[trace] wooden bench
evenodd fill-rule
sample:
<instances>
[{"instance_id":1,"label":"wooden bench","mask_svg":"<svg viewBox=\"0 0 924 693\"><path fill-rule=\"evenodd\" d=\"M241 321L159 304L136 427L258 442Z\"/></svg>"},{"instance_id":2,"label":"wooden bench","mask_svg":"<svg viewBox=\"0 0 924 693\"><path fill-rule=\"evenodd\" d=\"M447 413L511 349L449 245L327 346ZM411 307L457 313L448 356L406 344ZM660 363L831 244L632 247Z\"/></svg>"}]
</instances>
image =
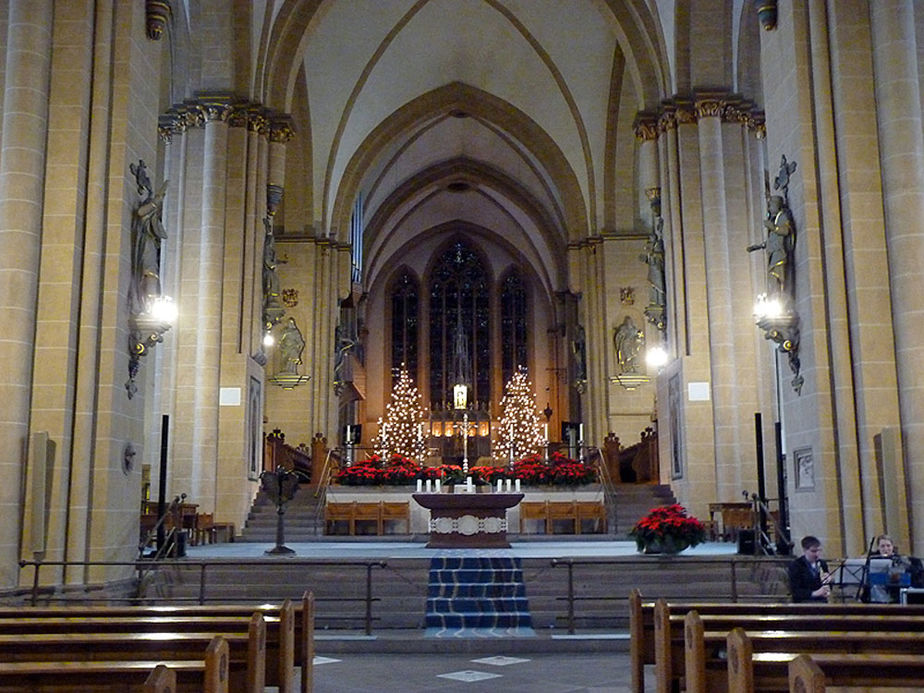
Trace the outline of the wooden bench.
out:
<instances>
[{"instance_id":1,"label":"wooden bench","mask_svg":"<svg viewBox=\"0 0 924 693\"><path fill-rule=\"evenodd\" d=\"M229 689L251 693L263 693L265 686L265 625L262 614L253 615L248 633L187 633L164 631L149 633L72 633L0 634L0 662L55 662L100 660L113 661L155 661L200 659L212 640L219 634L228 647Z\"/></svg>"},{"instance_id":2,"label":"wooden bench","mask_svg":"<svg viewBox=\"0 0 924 693\"><path fill-rule=\"evenodd\" d=\"M669 644L672 639L683 644L683 618L688 611L696 610L702 618L723 616L734 621L732 626L745 623L745 619L754 619L761 616L799 616L790 627L797 628L799 623L814 616L886 615L892 618L899 614L917 616L924 616L924 605L879 605L856 603L835 604L817 603L802 603L798 604L761 602L754 603L682 602L665 602L661 627ZM643 601L640 590L634 589L629 594L628 607L629 611L631 690L635 693L644 693L644 665L655 664L655 614L657 601ZM683 657L681 644L680 662L682 667Z\"/></svg>"},{"instance_id":3,"label":"wooden bench","mask_svg":"<svg viewBox=\"0 0 924 693\"><path fill-rule=\"evenodd\" d=\"M207 627L226 632L241 632L242 623L248 623L254 612L263 616L266 629L265 650L267 685L279 686L281 692L294 690L294 666L302 667L301 692L310 691L313 681L314 635L314 601L312 593L306 591L297 607L287 600L281 604L241 605L91 606L86 605L0 608L0 632L34 632L42 626L33 624L46 618L50 624L41 633L60 627L52 624L63 619L68 623L74 623L72 631L87 630L121 632L131 631L134 626L119 622L125 619L134 619L137 623L137 631L151 630L163 630L173 623L173 630L196 629L196 622L200 631ZM76 621L85 621L90 625L76 625Z\"/></svg>"},{"instance_id":4,"label":"wooden bench","mask_svg":"<svg viewBox=\"0 0 924 693\"><path fill-rule=\"evenodd\" d=\"M547 525L547 511L548 501L522 501L519 505L519 533L524 534L525 521L540 521L544 532Z\"/></svg>"},{"instance_id":5,"label":"wooden bench","mask_svg":"<svg viewBox=\"0 0 924 693\"><path fill-rule=\"evenodd\" d=\"M601 502L595 501L523 501L518 505L520 514L519 529L521 534L525 533L525 522L539 520L545 534L556 534L556 524L568 523L570 527L570 534L582 534L584 522L590 522L594 531L606 532L607 523L605 506Z\"/></svg>"},{"instance_id":6,"label":"wooden bench","mask_svg":"<svg viewBox=\"0 0 924 693\"><path fill-rule=\"evenodd\" d=\"M0 662L0 692L7 693L26 691L80 691L84 693L99 691L112 691L115 681L120 690L140 690L144 693L172 693L179 691L210 693L228 693L230 676L228 646L224 638L217 636L209 643L202 658L167 662L156 660L106 661Z\"/></svg>"},{"instance_id":7,"label":"wooden bench","mask_svg":"<svg viewBox=\"0 0 924 693\"><path fill-rule=\"evenodd\" d=\"M386 523L404 522L405 533L410 533L410 519L409 502L386 502L382 501L374 502L328 502L325 507L325 533L329 533L333 522L347 522L349 535L354 537L357 533L357 523L373 523L376 535L385 535Z\"/></svg>"},{"instance_id":8,"label":"wooden bench","mask_svg":"<svg viewBox=\"0 0 924 693\"><path fill-rule=\"evenodd\" d=\"M835 654L920 654L924 645L924 618L910 625L916 630L849 630L835 618L824 623L832 628L827 629L817 620L806 620L816 629L803 631L783 630L749 630L739 627L714 631L705 630L701 619L695 610L685 615L685 657L683 680L688 693L701 693L729 690L741 693L757 690L780 690L786 688L788 662L799 652ZM656 664L659 690L666 690L676 683L662 680L660 666ZM879 623L886 626L891 617L880 617Z\"/></svg>"},{"instance_id":9,"label":"wooden bench","mask_svg":"<svg viewBox=\"0 0 924 693\"><path fill-rule=\"evenodd\" d=\"M911 691L919 691L924 680L924 655L851 654L847 655L813 654L815 655L799 654L788 662L789 691L804 693L825 693L827 686L852 687L898 688Z\"/></svg>"}]
</instances>

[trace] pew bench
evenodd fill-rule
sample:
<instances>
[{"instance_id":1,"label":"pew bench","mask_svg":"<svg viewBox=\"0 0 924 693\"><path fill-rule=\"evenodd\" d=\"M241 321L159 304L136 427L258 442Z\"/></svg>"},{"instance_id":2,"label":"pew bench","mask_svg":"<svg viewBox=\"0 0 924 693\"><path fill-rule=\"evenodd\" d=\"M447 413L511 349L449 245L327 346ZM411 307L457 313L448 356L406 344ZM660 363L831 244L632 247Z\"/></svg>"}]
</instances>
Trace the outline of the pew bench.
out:
<instances>
[{"instance_id":1,"label":"pew bench","mask_svg":"<svg viewBox=\"0 0 924 693\"><path fill-rule=\"evenodd\" d=\"M570 534L582 534L587 527L591 533L605 533L607 528L606 510L603 503L595 501L522 501L519 505L519 533L524 534L527 527L526 522L537 521L545 534L565 533ZM566 528L568 532L556 532L556 529Z\"/></svg>"},{"instance_id":2,"label":"pew bench","mask_svg":"<svg viewBox=\"0 0 924 693\"><path fill-rule=\"evenodd\" d=\"M744 620L761 616L795 616L793 628L805 620L819 616L834 617L885 615L890 620L899 615L924 617L924 605L909 605L846 603L842 604L806 603L737 602L733 603L705 602L665 602L662 626L668 640L677 638L681 664L674 667L679 673L683 660L683 618L687 612L695 610L704 618L710 615L734 619L734 625L744 624ZM633 693L644 693L644 665L656 664L655 620L656 601L643 601L640 590L632 589L628 601L629 616L631 688Z\"/></svg>"},{"instance_id":3,"label":"pew bench","mask_svg":"<svg viewBox=\"0 0 924 693\"><path fill-rule=\"evenodd\" d=\"M924 631L869 631L823 630L797 632L763 631L746 631L738 626L730 631L705 631L697 614L694 610L686 615L684 684L689 693L719 692L728 690L736 692L786 690L788 676L787 663L798 653L817 653L839 655L881 654L902 655L921 653L924 646ZM678 682L662 680L661 669L658 669L658 690L667 690Z\"/></svg>"},{"instance_id":4,"label":"pew bench","mask_svg":"<svg viewBox=\"0 0 924 693\"><path fill-rule=\"evenodd\" d=\"M24 691L106 693L114 691L139 691L143 693L174 693L179 692L228 693L231 674L227 642L218 635L208 645L202 659L177 660L79 661L31 662L0 662L0 693L20 693Z\"/></svg>"},{"instance_id":5,"label":"pew bench","mask_svg":"<svg viewBox=\"0 0 924 693\"><path fill-rule=\"evenodd\" d=\"M119 619L176 619L176 630L194 628L189 622L204 624L211 622L208 628L240 630L241 620L248 622L254 613L262 614L265 625L266 684L280 687L281 693L294 690L294 666L300 666L302 670L300 693L310 692L313 680L314 638L314 600L312 592L305 592L297 607L287 600L280 605L268 604L235 605L229 604L202 605L124 606L98 606L88 605L0 607L0 634L6 628L13 632L30 632L31 622L48 619L50 624L59 619L84 620L99 626L75 626L75 630L104 631L107 622L117 623ZM168 621L162 621L164 627L149 626L156 630L169 629ZM202 631L205 626L201 624L197 631ZM223 619L227 620L225 624L218 623Z\"/></svg>"},{"instance_id":6,"label":"pew bench","mask_svg":"<svg viewBox=\"0 0 924 693\"><path fill-rule=\"evenodd\" d=\"M94 660L115 661L159 661L201 659L215 637L220 637L227 648L226 658L229 669L229 686L230 690L263 693L265 688L265 624L260 614L254 614L248 633L183 633L166 631L149 633L55 633L0 635L0 662L10 663L21 662L85 662Z\"/></svg>"},{"instance_id":7,"label":"pew bench","mask_svg":"<svg viewBox=\"0 0 924 693\"><path fill-rule=\"evenodd\" d=\"M788 690L792 692L809 693L826 693L827 686L854 687L895 688L910 691L919 691L924 680L924 655L897 655L863 654L841 655L819 654L810 655L800 654L788 661Z\"/></svg>"}]
</instances>

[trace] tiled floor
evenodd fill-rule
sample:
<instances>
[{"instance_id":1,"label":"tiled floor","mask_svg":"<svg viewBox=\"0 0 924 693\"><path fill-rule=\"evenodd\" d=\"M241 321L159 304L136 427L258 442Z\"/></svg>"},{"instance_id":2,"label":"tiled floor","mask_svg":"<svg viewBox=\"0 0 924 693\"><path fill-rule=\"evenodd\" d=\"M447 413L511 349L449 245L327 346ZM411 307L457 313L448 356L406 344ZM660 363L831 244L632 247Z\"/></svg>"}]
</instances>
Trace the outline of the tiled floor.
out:
<instances>
[{"instance_id":1,"label":"tiled floor","mask_svg":"<svg viewBox=\"0 0 924 693\"><path fill-rule=\"evenodd\" d=\"M318 656L315 665L315 693L390 692L410 693L432 691L479 693L578 693L628 693L630 678L628 654L555 654L504 656L502 644L496 656L448 655L418 655L348 654L331 657ZM654 690L653 671L649 668L646 677L646 690Z\"/></svg>"}]
</instances>

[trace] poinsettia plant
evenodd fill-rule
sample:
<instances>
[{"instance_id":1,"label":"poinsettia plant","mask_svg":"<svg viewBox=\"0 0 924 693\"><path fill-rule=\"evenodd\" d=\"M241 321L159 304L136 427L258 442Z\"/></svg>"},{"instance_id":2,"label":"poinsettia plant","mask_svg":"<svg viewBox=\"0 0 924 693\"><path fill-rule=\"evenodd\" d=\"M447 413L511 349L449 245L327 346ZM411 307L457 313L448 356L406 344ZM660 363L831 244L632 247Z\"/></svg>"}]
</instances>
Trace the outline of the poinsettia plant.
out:
<instances>
[{"instance_id":1,"label":"poinsettia plant","mask_svg":"<svg viewBox=\"0 0 924 693\"><path fill-rule=\"evenodd\" d=\"M635 540L639 551L650 549L654 544L658 544L670 551L679 551L705 542L706 534L703 524L696 518L688 513L682 505L672 504L651 509L646 516L640 519L629 533Z\"/></svg>"}]
</instances>

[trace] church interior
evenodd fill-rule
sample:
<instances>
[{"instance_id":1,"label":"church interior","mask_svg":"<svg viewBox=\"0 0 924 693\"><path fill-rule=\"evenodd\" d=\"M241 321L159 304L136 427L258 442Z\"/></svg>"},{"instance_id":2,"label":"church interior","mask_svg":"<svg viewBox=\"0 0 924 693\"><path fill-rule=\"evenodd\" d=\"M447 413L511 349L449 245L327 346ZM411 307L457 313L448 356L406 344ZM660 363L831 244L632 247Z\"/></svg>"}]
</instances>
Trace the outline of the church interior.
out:
<instances>
[{"instance_id":1,"label":"church interior","mask_svg":"<svg viewBox=\"0 0 924 693\"><path fill-rule=\"evenodd\" d=\"M593 465L601 514L579 515L585 491L569 490L575 533L588 526L628 538L612 499L643 489L664 489L693 516L710 521L716 508L758 504L772 520L777 548L814 534L830 556L863 556L875 536L887 532L904 554L924 554L924 348L919 342L924 284L924 6L911 0L275 0L3 1L0 8L0 417L0 594L19 595L34 577L19 561L51 562L39 582L51 589L120 580L139 552L139 528L164 500L179 499L210 523L188 540L240 542L263 496L286 495L283 468L315 490L366 461L399 452L413 462L418 492L440 489L460 467L457 490L476 481L506 495L528 491L517 520L479 520L517 535L527 520L554 527L548 497L498 471L524 462ZM405 522L401 535L427 534L424 510L389 516L388 492L333 485L328 518L355 533L357 499L376 497L379 527ZM414 397L403 421L395 419L398 388ZM337 517L334 500L354 509Z\"/></svg>"}]
</instances>

